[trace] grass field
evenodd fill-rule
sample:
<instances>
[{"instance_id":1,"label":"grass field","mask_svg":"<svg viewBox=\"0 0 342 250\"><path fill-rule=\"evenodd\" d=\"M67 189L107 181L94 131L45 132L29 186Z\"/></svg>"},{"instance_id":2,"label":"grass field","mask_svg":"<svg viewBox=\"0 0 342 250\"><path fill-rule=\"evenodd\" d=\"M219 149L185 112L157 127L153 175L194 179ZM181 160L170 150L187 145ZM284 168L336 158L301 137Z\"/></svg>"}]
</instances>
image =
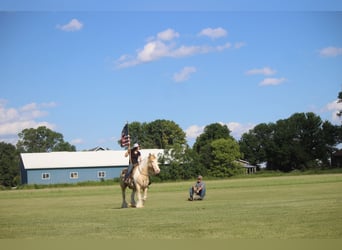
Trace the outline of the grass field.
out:
<instances>
[{"instance_id":1,"label":"grass field","mask_svg":"<svg viewBox=\"0 0 342 250\"><path fill-rule=\"evenodd\" d=\"M212 239L342 239L342 174L324 174L318 175L288 176L217 180L206 181L207 187L207 195L205 201L187 202L188 189L194 182L160 183L153 183L149 191L149 196L144 208L140 209L133 208L121 209L121 192L118 184L111 186L66 187L42 189L0 191L0 239L159 239L186 239L195 238Z\"/></svg>"}]
</instances>

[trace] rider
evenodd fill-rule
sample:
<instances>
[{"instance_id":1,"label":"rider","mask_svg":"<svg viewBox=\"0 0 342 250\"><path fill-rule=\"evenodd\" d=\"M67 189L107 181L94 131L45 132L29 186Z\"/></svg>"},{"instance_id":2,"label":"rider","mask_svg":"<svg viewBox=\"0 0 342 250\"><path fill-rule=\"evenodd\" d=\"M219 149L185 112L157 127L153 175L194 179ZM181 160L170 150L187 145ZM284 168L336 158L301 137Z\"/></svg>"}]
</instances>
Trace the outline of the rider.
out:
<instances>
[{"instance_id":1,"label":"rider","mask_svg":"<svg viewBox=\"0 0 342 250\"><path fill-rule=\"evenodd\" d=\"M140 149L140 145L137 143L135 143L132 149L128 149L126 153L125 152L125 157L129 156L130 154L130 159L128 169L125 175L125 177L124 182L127 183L129 182L129 178L134 167L135 167L140 164L141 160L141 154L139 150Z\"/></svg>"}]
</instances>

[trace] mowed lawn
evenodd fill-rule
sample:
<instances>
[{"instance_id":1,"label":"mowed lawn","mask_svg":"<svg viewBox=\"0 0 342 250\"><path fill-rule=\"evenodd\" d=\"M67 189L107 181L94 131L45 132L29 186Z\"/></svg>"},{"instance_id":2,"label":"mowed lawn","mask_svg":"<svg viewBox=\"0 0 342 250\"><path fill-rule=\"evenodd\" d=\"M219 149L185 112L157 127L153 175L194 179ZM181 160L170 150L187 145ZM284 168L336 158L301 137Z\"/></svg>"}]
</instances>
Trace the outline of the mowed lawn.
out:
<instances>
[{"instance_id":1,"label":"mowed lawn","mask_svg":"<svg viewBox=\"0 0 342 250\"><path fill-rule=\"evenodd\" d=\"M112 186L74 187L67 187L30 190L0 191L0 239L165 239L195 239L200 237L206 239L342 239L342 174L326 174L324 175L311 175L214 180L206 181L207 187L207 195L204 201L187 202L188 190L194 182L161 183L153 183L149 191L149 196L144 208L140 209L133 208L121 209L121 191L117 183Z\"/></svg>"}]
</instances>

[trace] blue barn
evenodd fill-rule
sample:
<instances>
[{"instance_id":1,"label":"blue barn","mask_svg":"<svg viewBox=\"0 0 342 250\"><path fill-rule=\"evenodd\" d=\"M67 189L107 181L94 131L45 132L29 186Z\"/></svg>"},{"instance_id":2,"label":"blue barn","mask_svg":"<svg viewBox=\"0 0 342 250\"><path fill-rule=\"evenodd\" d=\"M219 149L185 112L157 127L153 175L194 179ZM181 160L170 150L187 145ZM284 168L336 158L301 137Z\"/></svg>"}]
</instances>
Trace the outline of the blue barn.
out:
<instances>
[{"instance_id":1,"label":"blue barn","mask_svg":"<svg viewBox=\"0 0 342 250\"><path fill-rule=\"evenodd\" d=\"M89 181L98 181L116 178L119 177L122 169L128 167L128 158L124 157L125 151L121 150L104 150L100 151L90 151L68 152L33 153L20 153L21 184L46 184L69 183L73 183ZM146 149L141 150L142 158L146 157L149 153L153 153L159 157L164 151L160 149Z\"/></svg>"}]
</instances>

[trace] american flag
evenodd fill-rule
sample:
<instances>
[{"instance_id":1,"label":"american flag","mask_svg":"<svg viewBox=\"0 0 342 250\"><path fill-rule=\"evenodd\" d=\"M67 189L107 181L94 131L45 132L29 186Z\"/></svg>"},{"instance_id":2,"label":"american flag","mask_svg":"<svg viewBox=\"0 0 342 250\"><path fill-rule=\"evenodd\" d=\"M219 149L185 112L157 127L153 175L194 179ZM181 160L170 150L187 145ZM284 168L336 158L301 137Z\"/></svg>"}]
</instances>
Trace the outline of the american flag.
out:
<instances>
[{"instance_id":1,"label":"american flag","mask_svg":"<svg viewBox=\"0 0 342 250\"><path fill-rule=\"evenodd\" d=\"M121 134L121 138L120 143L121 141L121 147L128 147L130 144L130 137L128 133L128 123L126 123L126 124L123 128Z\"/></svg>"}]
</instances>

